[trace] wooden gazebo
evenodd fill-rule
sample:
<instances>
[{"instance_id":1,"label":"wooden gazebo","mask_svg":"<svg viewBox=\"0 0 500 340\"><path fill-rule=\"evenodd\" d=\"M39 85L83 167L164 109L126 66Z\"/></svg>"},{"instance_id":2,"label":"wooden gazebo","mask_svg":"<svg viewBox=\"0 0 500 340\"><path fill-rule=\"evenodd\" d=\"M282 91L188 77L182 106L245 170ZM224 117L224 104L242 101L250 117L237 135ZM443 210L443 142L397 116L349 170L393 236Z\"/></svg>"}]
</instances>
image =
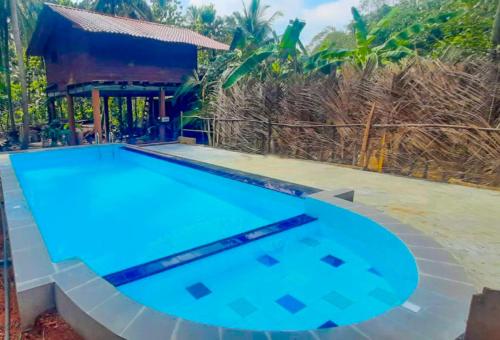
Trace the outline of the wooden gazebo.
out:
<instances>
[{"instance_id":1,"label":"wooden gazebo","mask_svg":"<svg viewBox=\"0 0 500 340\"><path fill-rule=\"evenodd\" d=\"M159 120L159 140L165 140L165 123L168 119L166 108L166 98L170 97L181 83L184 77L190 75L197 67L197 53L199 48L227 50L228 46L187 29L144 21L112 16L53 4L46 4L41 13L27 51L28 55L42 56L45 61L48 85L47 90L49 101L49 119L53 115L55 98L66 96L68 107L68 120L72 135L71 142L75 142L75 125L73 97L91 97L92 101L95 134L97 141L104 142L109 139L110 121L108 105L108 97L125 97L127 101L127 120L130 125L132 118L131 97L146 97L151 104L156 97L159 102L155 118ZM104 121L104 131L101 125L100 101L103 97Z\"/></svg>"}]
</instances>

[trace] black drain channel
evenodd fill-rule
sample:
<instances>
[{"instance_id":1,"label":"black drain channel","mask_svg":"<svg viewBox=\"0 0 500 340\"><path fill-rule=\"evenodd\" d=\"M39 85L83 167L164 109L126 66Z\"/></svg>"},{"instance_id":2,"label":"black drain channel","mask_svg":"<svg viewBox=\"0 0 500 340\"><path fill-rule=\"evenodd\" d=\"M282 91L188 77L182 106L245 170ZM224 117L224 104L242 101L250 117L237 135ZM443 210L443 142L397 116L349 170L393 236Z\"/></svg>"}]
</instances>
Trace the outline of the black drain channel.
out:
<instances>
[{"instance_id":1,"label":"black drain channel","mask_svg":"<svg viewBox=\"0 0 500 340\"><path fill-rule=\"evenodd\" d=\"M277 222L245 232L226 238L181 252L158 259L104 276L103 278L115 286L119 286L130 283L161 272L172 269L203 258L234 248L259 240L266 237L292 229L316 220L317 219L306 214L302 214L297 216Z\"/></svg>"}]
</instances>

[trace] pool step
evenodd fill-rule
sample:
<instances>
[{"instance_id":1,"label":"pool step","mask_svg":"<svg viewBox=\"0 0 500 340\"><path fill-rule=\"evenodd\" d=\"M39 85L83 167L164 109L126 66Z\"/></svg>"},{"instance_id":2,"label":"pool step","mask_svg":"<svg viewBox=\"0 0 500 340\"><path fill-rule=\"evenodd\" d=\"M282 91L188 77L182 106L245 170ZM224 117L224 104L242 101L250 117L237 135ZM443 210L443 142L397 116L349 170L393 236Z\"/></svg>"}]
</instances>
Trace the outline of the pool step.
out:
<instances>
[{"instance_id":1,"label":"pool step","mask_svg":"<svg viewBox=\"0 0 500 340\"><path fill-rule=\"evenodd\" d=\"M105 276L103 278L115 286L119 286L130 283L161 272L172 269L203 258L234 248L259 240L266 237L292 229L317 220L317 219L306 214L302 214L242 233L210 243L184 251L126 269Z\"/></svg>"}]
</instances>

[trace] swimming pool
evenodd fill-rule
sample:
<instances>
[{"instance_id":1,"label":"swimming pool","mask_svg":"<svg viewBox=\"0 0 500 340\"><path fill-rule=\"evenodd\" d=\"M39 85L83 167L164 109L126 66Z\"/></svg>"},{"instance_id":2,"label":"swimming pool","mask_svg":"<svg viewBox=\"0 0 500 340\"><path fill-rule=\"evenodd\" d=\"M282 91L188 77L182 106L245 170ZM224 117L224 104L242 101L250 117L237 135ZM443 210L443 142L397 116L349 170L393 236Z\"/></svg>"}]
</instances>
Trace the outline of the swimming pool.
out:
<instances>
[{"instance_id":1,"label":"swimming pool","mask_svg":"<svg viewBox=\"0 0 500 340\"><path fill-rule=\"evenodd\" d=\"M351 325L377 316L405 302L417 286L418 272L414 258L403 242L374 221L346 209L320 201L301 192L250 180L241 181L242 177L225 175L196 166L187 166L173 159L161 159L116 145L10 155L12 165L53 262L58 263L74 258L80 259L96 273L115 285L124 294L141 304L166 314L201 323L236 329L298 331Z\"/></svg>"}]
</instances>

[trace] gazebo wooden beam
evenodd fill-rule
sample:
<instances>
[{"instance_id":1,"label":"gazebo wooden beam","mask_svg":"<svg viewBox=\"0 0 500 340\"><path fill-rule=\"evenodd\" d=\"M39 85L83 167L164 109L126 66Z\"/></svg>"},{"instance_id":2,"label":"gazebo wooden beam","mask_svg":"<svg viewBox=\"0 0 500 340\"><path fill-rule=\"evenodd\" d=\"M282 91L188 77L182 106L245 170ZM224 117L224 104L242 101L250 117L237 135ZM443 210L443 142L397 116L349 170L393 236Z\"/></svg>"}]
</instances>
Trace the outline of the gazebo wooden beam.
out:
<instances>
[{"instance_id":1,"label":"gazebo wooden beam","mask_svg":"<svg viewBox=\"0 0 500 340\"><path fill-rule=\"evenodd\" d=\"M166 137L166 126L164 121L163 120L165 116L166 118L165 93L165 89L161 87L160 91L159 100L159 117L160 121L159 130L159 137L160 141L165 141Z\"/></svg>"},{"instance_id":2,"label":"gazebo wooden beam","mask_svg":"<svg viewBox=\"0 0 500 340\"><path fill-rule=\"evenodd\" d=\"M76 132L75 121L74 108L74 104L73 97L69 95L66 95L67 103L68 115L69 127L71 135L70 136L70 145L76 145Z\"/></svg>"},{"instance_id":3,"label":"gazebo wooden beam","mask_svg":"<svg viewBox=\"0 0 500 340\"><path fill-rule=\"evenodd\" d=\"M109 97L106 96L103 98L104 100L103 106L104 110L104 123L105 137L106 141L109 141L110 129L110 125L109 106Z\"/></svg>"},{"instance_id":4,"label":"gazebo wooden beam","mask_svg":"<svg viewBox=\"0 0 500 340\"><path fill-rule=\"evenodd\" d=\"M95 88L93 88L91 94L92 102L93 114L94 122L95 140L97 144L98 144L102 142L102 128L101 124L100 103L100 96L99 89Z\"/></svg>"}]
</instances>

